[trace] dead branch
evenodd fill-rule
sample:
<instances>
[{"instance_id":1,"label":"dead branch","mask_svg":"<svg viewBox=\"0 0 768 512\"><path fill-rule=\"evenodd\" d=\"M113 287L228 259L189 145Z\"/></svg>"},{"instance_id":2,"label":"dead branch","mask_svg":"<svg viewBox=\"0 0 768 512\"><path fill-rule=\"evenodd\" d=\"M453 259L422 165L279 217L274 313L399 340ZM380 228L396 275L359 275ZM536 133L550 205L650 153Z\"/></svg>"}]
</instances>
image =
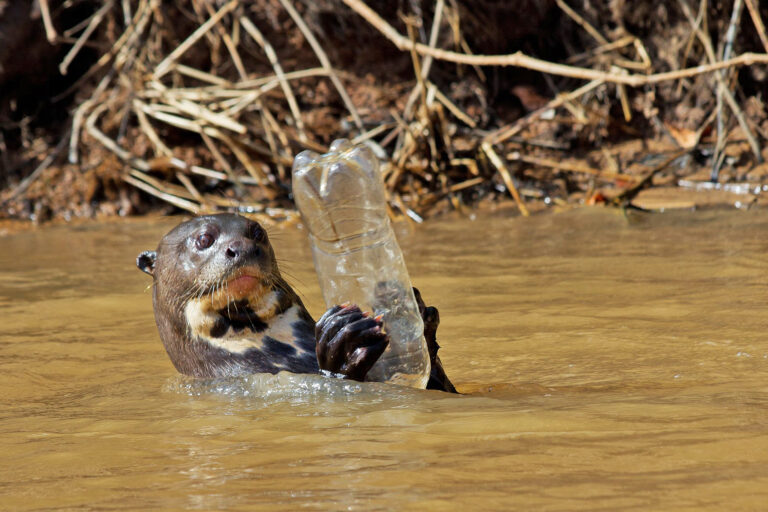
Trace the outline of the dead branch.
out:
<instances>
[{"instance_id":1,"label":"dead branch","mask_svg":"<svg viewBox=\"0 0 768 512\"><path fill-rule=\"evenodd\" d=\"M423 55L429 55L437 59L462 64L488 66L504 66L519 67L561 76L621 84L636 87L686 78L735 67L748 66L759 63L764 64L768 63L768 54L764 54L748 52L727 60L679 70L648 75L630 74L625 75L559 64L531 57L520 52L506 55L469 55L430 47L424 44L411 42L390 25L360 0L342 0L346 4L378 30L402 51L414 50Z\"/></svg>"}]
</instances>

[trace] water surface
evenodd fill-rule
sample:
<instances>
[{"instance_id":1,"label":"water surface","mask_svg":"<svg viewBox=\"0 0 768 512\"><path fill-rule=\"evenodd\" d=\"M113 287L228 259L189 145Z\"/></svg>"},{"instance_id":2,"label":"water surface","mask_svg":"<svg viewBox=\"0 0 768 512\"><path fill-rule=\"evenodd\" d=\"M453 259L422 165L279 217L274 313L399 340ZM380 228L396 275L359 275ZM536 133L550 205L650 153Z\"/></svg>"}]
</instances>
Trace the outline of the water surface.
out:
<instances>
[{"instance_id":1,"label":"water surface","mask_svg":"<svg viewBox=\"0 0 768 512\"><path fill-rule=\"evenodd\" d=\"M138 251L153 248L175 219L137 220L47 228L0 237L0 507L4 510L256 510L759 510L768 502L768 214L761 212L704 212L624 217L619 211L579 210L524 219L500 216L432 221L401 237L412 278L428 302L440 307L442 323L438 333L444 366L464 396L294 376L257 377L207 384L179 378L163 351L153 321L148 277L134 268ZM323 310L303 231L287 227L270 229L279 259L315 317Z\"/></svg>"}]
</instances>

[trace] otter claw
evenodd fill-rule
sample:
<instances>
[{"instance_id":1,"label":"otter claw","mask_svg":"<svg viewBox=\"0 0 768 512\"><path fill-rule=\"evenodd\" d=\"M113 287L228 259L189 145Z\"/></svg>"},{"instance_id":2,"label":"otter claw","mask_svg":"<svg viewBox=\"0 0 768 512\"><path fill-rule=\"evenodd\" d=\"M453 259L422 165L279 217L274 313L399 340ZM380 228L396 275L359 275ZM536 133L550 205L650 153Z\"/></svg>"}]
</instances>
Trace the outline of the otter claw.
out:
<instances>
[{"instance_id":1,"label":"otter claw","mask_svg":"<svg viewBox=\"0 0 768 512\"><path fill-rule=\"evenodd\" d=\"M316 350L319 366L321 370L342 374L349 379L362 381L389 344L389 337L381 329L381 317L371 318L370 313L364 313L355 304L344 307L335 306L326 312L316 325Z\"/></svg>"}]
</instances>

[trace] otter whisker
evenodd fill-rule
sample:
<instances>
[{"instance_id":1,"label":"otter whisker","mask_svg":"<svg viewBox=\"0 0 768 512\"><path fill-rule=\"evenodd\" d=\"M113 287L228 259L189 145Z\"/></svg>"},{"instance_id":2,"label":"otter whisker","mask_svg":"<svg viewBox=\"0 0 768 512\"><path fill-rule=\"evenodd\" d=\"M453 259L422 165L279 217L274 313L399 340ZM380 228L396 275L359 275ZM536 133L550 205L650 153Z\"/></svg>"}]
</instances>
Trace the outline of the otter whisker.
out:
<instances>
[{"instance_id":1,"label":"otter whisker","mask_svg":"<svg viewBox=\"0 0 768 512\"><path fill-rule=\"evenodd\" d=\"M302 287L303 288L307 288L307 285L300 279L294 276L292 273L288 272L282 272L283 275L288 278L288 279L285 279L286 283L290 279L290 280L294 282L292 283L288 283L286 284L289 286L296 283Z\"/></svg>"},{"instance_id":2,"label":"otter whisker","mask_svg":"<svg viewBox=\"0 0 768 512\"><path fill-rule=\"evenodd\" d=\"M306 299L306 297L301 293L294 290L288 282L283 279L275 278L271 278L272 282L271 286L278 288L284 292L289 295L295 294L301 298Z\"/></svg>"},{"instance_id":3,"label":"otter whisker","mask_svg":"<svg viewBox=\"0 0 768 512\"><path fill-rule=\"evenodd\" d=\"M213 306L214 296L215 294L217 296L221 285L221 281L219 280L214 284L213 288L209 291L208 298L212 306Z\"/></svg>"},{"instance_id":4,"label":"otter whisker","mask_svg":"<svg viewBox=\"0 0 768 512\"><path fill-rule=\"evenodd\" d=\"M199 300L201 296L204 287L200 283L195 283L179 301L180 307L184 303L193 298Z\"/></svg>"},{"instance_id":5,"label":"otter whisker","mask_svg":"<svg viewBox=\"0 0 768 512\"><path fill-rule=\"evenodd\" d=\"M231 301L229 293L229 281L227 281L226 286L226 290L227 310L227 317L231 317L230 307ZM234 308L235 306L235 311L237 314L237 307L235 303Z\"/></svg>"},{"instance_id":6,"label":"otter whisker","mask_svg":"<svg viewBox=\"0 0 768 512\"><path fill-rule=\"evenodd\" d=\"M205 290L205 285L204 287L202 283L197 283L197 281L196 280L197 288L196 299L199 300L201 299L203 295Z\"/></svg>"}]
</instances>

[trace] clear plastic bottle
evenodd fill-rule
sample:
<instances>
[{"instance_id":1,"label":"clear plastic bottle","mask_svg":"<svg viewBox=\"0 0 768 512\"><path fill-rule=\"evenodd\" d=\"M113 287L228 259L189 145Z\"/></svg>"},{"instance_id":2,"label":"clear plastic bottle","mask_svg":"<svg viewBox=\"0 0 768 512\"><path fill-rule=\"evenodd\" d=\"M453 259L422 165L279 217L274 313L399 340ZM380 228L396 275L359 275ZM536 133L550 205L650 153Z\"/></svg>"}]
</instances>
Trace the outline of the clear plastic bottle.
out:
<instances>
[{"instance_id":1,"label":"clear plastic bottle","mask_svg":"<svg viewBox=\"0 0 768 512\"><path fill-rule=\"evenodd\" d=\"M424 389L429 376L430 368L428 351L423 334L423 324L400 248L396 240L386 209L384 187L377 158L370 149L362 145L354 146L344 138L331 143L330 152L322 155L307 150L296 156L293 166L293 195L309 232L315 266L327 307L348 301L382 316L384 328L390 337L390 345L368 374L367 380L388 382Z\"/></svg>"}]
</instances>

